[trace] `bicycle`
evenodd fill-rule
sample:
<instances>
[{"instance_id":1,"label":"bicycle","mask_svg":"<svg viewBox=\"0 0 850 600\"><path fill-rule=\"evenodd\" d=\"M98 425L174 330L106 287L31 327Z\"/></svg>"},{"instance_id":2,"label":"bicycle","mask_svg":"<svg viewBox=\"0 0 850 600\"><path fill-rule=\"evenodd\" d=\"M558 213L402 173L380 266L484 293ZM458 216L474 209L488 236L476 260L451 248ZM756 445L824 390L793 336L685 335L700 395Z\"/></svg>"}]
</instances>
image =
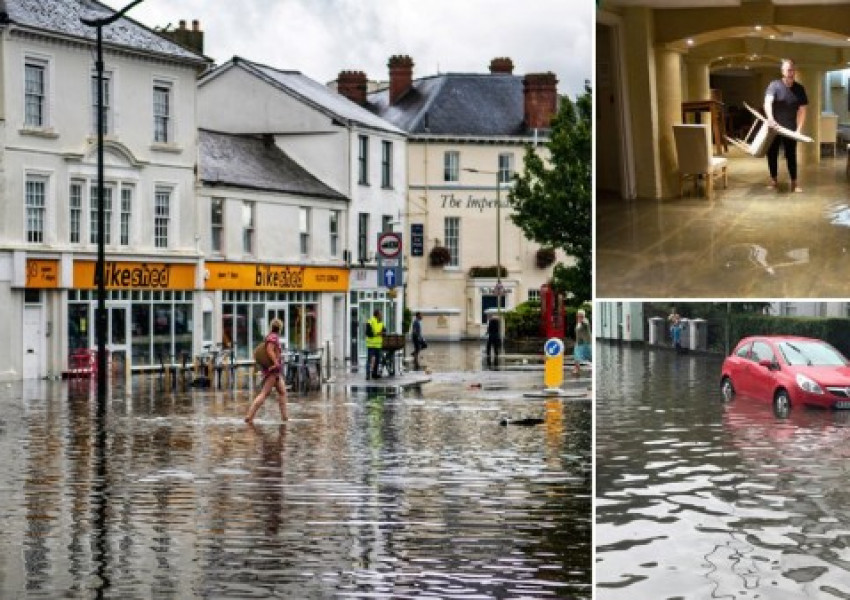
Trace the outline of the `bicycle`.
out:
<instances>
[{"instance_id":1,"label":"bicycle","mask_svg":"<svg viewBox=\"0 0 850 600\"><path fill-rule=\"evenodd\" d=\"M323 353L320 349L312 353L307 350L294 350L286 352L285 383L294 393L305 393L309 391L318 391L321 387L321 361Z\"/></svg>"}]
</instances>

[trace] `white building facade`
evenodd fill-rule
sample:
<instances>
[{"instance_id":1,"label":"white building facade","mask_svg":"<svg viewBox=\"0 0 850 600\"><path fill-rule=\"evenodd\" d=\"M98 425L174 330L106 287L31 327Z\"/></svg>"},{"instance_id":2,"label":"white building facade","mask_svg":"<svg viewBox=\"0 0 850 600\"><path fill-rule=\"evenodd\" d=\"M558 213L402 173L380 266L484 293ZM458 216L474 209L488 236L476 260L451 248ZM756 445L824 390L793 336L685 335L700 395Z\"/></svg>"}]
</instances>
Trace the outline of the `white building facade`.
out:
<instances>
[{"instance_id":1,"label":"white building facade","mask_svg":"<svg viewBox=\"0 0 850 600\"><path fill-rule=\"evenodd\" d=\"M9 18L2 26L2 66L3 70L0 193L0 316L7 325L7 343L0 346L0 380L56 376L66 369L73 351L95 347L95 266L97 251L97 157L94 31L80 24L80 4L69 0L46 0L37 12L28 3L11 0L4 4ZM130 356L150 365L158 354L174 355L191 350L194 340L194 293L198 285L194 214L194 173L196 152L195 79L209 61L124 18L104 30L105 182L104 198L108 325L107 339L114 359L124 361Z\"/></svg>"},{"instance_id":2,"label":"white building facade","mask_svg":"<svg viewBox=\"0 0 850 600\"><path fill-rule=\"evenodd\" d=\"M427 337L441 340L476 339L484 334L488 312L512 309L526 300L539 299L541 286L551 279L554 261L538 263L539 244L530 241L510 219L509 186L515 173L522 170L525 151L530 146L543 153L551 119L557 108L556 78L551 73L515 76L510 58L493 59L490 74L444 74L413 80L413 60L407 56L392 56L389 61L389 88L369 95L368 107L408 133L408 184L405 262L407 267L406 298L411 311L422 313ZM445 263L437 263L430 257L435 247L444 248ZM558 252L554 257L562 262L569 260Z\"/></svg>"},{"instance_id":3,"label":"white building facade","mask_svg":"<svg viewBox=\"0 0 850 600\"><path fill-rule=\"evenodd\" d=\"M265 239L256 256L233 260L259 260L279 267L298 265L314 268L325 267L346 270L346 290L334 289L330 303L318 316L318 344L332 343L336 360L365 361L364 325L375 309L382 309L389 331L400 332L403 306L377 278L376 255L378 233L402 226L406 187L406 133L330 89L295 71L284 71L237 57L203 77L199 83L198 102L201 127L217 132L263 135L304 171L345 199L345 205L329 207L324 200L307 207L311 214L306 225L281 205L265 216L278 231L263 233ZM314 245L309 253L301 253L296 243L306 226ZM265 291L249 286L239 291L246 293ZM204 191L203 196L212 198L212 192Z\"/></svg>"}]
</instances>

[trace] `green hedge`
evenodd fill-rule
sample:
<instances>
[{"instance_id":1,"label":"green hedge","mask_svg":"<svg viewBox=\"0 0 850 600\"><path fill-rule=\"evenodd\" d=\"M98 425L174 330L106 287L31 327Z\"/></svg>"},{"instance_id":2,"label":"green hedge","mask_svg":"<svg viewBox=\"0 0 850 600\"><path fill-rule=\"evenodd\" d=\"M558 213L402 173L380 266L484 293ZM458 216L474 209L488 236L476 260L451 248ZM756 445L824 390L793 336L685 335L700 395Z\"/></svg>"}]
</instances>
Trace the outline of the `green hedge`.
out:
<instances>
[{"instance_id":1,"label":"green hedge","mask_svg":"<svg viewBox=\"0 0 850 600\"><path fill-rule=\"evenodd\" d=\"M744 337L754 335L793 335L821 339L831 344L846 356L850 357L850 319L846 318L781 317L762 315L731 315L730 324L730 342L732 349Z\"/></svg>"}]
</instances>

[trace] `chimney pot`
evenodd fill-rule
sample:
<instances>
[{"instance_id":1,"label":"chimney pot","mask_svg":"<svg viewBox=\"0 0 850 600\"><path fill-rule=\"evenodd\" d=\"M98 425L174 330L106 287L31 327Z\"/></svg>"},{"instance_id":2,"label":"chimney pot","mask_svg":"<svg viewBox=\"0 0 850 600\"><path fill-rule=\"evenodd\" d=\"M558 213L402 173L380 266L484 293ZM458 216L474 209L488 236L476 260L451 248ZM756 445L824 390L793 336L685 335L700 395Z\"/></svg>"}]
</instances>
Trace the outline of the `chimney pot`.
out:
<instances>
[{"instance_id":1,"label":"chimney pot","mask_svg":"<svg viewBox=\"0 0 850 600\"><path fill-rule=\"evenodd\" d=\"M514 66L512 60L508 57L498 57L491 60L490 69L491 74L503 73L506 74L512 74Z\"/></svg>"},{"instance_id":2,"label":"chimney pot","mask_svg":"<svg viewBox=\"0 0 850 600\"><path fill-rule=\"evenodd\" d=\"M414 63L410 56L404 55L394 55L390 57L388 64L390 77L389 94L390 105L395 105L410 89L412 85L412 76Z\"/></svg>"},{"instance_id":3,"label":"chimney pot","mask_svg":"<svg viewBox=\"0 0 850 600\"><path fill-rule=\"evenodd\" d=\"M351 100L351 101L361 105L366 105L368 85L366 73L362 71L345 70L339 73L337 81L337 92Z\"/></svg>"},{"instance_id":4,"label":"chimney pot","mask_svg":"<svg viewBox=\"0 0 850 600\"><path fill-rule=\"evenodd\" d=\"M186 28L186 20L182 19L180 20L179 21L179 29L181 30L185 30Z\"/></svg>"},{"instance_id":5,"label":"chimney pot","mask_svg":"<svg viewBox=\"0 0 850 600\"><path fill-rule=\"evenodd\" d=\"M524 114L526 127L530 129L544 129L550 127L552 117L555 115L557 107L557 78L553 72L535 73L527 74L523 80L524 106Z\"/></svg>"},{"instance_id":6,"label":"chimney pot","mask_svg":"<svg viewBox=\"0 0 850 600\"><path fill-rule=\"evenodd\" d=\"M200 31L199 20L196 19L192 21L192 30L196 32Z\"/></svg>"}]
</instances>

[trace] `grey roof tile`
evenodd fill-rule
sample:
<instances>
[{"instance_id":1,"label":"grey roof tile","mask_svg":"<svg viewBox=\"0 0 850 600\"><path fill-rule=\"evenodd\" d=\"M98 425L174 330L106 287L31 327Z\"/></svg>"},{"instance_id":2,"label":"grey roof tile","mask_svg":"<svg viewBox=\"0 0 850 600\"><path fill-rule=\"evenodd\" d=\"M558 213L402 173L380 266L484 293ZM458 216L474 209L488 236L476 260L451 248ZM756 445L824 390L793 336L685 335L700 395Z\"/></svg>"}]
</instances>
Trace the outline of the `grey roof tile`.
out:
<instances>
[{"instance_id":1,"label":"grey roof tile","mask_svg":"<svg viewBox=\"0 0 850 600\"><path fill-rule=\"evenodd\" d=\"M94 18L106 17L116 11L94 0L2 0L0 4L0 8L4 6L9 21L17 25L94 41L96 34L94 28L82 23L79 17ZM196 62L210 62L207 58L188 50L125 16L103 29L103 37L104 43Z\"/></svg>"},{"instance_id":2,"label":"grey roof tile","mask_svg":"<svg viewBox=\"0 0 850 600\"><path fill-rule=\"evenodd\" d=\"M240 57L234 57L229 62L216 70L229 68L234 65L240 65L268 81L280 89L298 98L333 118L371 128L404 136L404 131L396 126L324 85L304 75L298 71L282 70L250 61ZM216 71L207 74L206 79L215 76Z\"/></svg>"},{"instance_id":3,"label":"grey roof tile","mask_svg":"<svg viewBox=\"0 0 850 600\"><path fill-rule=\"evenodd\" d=\"M200 129L199 134L200 179L208 185L222 185L346 201L346 197L323 183L299 165L275 145L271 136L227 134Z\"/></svg>"},{"instance_id":4,"label":"grey roof tile","mask_svg":"<svg viewBox=\"0 0 850 600\"><path fill-rule=\"evenodd\" d=\"M369 106L380 116L411 134L482 136L523 136L529 133L524 123L523 77L506 74L466 74L450 73L414 80L411 89L394 105L389 105L389 92L385 89L369 95Z\"/></svg>"}]
</instances>

